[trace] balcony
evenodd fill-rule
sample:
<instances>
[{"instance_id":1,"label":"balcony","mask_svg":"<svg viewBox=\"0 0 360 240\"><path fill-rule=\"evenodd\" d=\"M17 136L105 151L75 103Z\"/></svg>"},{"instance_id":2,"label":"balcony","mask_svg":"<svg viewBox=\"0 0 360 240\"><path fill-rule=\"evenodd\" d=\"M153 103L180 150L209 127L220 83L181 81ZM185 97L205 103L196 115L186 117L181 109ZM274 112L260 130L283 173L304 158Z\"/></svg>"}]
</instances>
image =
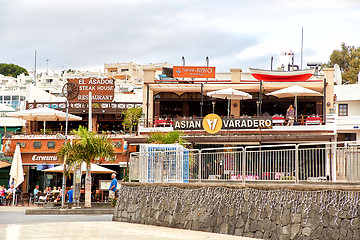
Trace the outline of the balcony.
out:
<instances>
[{"instance_id":1,"label":"balcony","mask_svg":"<svg viewBox=\"0 0 360 240\"><path fill-rule=\"evenodd\" d=\"M134 107L142 107L142 102L112 102L108 103L100 102L92 102L92 112L96 114L96 113L119 114L124 110ZM66 112L66 102L34 102L32 103L27 103L26 108L30 109L42 107L54 108L54 109ZM88 102L69 102L69 113L76 114L80 114L87 113L89 108Z\"/></svg>"}]
</instances>

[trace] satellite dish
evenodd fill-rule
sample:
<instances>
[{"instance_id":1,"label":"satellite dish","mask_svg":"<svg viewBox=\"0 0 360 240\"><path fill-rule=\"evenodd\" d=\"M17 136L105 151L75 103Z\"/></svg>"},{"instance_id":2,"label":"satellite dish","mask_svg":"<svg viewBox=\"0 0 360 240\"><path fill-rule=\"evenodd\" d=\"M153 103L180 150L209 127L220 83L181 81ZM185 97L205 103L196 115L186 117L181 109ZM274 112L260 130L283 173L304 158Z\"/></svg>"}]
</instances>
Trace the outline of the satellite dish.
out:
<instances>
[{"instance_id":1,"label":"satellite dish","mask_svg":"<svg viewBox=\"0 0 360 240\"><path fill-rule=\"evenodd\" d=\"M335 70L334 75L335 81L336 85L342 85L342 81L341 72L340 68L338 64L335 64L334 67Z\"/></svg>"}]
</instances>

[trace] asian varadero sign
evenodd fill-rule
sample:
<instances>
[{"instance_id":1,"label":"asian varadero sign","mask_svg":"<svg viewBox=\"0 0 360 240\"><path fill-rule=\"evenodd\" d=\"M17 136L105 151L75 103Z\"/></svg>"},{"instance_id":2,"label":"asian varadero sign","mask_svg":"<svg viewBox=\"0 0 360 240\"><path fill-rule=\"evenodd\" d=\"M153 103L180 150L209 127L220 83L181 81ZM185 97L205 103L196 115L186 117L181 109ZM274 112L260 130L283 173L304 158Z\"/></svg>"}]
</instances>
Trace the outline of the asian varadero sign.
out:
<instances>
[{"instance_id":1,"label":"asian varadero sign","mask_svg":"<svg viewBox=\"0 0 360 240\"><path fill-rule=\"evenodd\" d=\"M219 132L221 130L228 130L233 129L231 130L254 129L272 129L273 125L272 118L270 117L256 117L250 118L246 117L240 118L222 118L216 114L209 114L203 118L195 119L174 119L174 130L178 130L182 131L187 130L204 130L209 133L212 134Z\"/></svg>"},{"instance_id":2,"label":"asian varadero sign","mask_svg":"<svg viewBox=\"0 0 360 240\"><path fill-rule=\"evenodd\" d=\"M173 69L173 77L176 78L215 78L215 67L211 67L191 66L174 66Z\"/></svg>"},{"instance_id":3,"label":"asian varadero sign","mask_svg":"<svg viewBox=\"0 0 360 240\"><path fill-rule=\"evenodd\" d=\"M85 102L89 101L89 93L91 90L92 94L92 101L97 102L112 102L114 98L115 80L111 78L77 78L73 79L68 79L68 82L72 82L78 85L78 95L73 99L70 101L79 102Z\"/></svg>"}]
</instances>

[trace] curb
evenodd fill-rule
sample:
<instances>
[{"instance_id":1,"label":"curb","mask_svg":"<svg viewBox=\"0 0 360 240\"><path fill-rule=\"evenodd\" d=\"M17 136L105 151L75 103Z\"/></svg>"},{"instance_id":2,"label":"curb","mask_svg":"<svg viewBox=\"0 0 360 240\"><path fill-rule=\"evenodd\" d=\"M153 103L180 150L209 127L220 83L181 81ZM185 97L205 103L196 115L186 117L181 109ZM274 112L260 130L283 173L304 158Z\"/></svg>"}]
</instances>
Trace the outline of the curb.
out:
<instances>
[{"instance_id":1,"label":"curb","mask_svg":"<svg viewBox=\"0 0 360 240\"><path fill-rule=\"evenodd\" d=\"M80 215L88 214L95 215L95 214L99 215L106 214L114 214L114 209L112 208L110 209L29 209L25 210L25 215L67 215L82 214Z\"/></svg>"}]
</instances>

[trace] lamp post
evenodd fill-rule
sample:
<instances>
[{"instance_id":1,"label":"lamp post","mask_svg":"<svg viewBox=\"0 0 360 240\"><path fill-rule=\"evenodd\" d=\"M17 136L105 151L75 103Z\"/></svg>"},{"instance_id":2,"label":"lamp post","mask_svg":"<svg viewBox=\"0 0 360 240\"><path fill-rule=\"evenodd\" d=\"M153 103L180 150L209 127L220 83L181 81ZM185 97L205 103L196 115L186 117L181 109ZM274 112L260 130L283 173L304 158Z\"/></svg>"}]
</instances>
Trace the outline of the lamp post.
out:
<instances>
[{"instance_id":1,"label":"lamp post","mask_svg":"<svg viewBox=\"0 0 360 240\"><path fill-rule=\"evenodd\" d=\"M200 117L204 116L203 115L203 89L204 83L201 83L201 95L200 110ZM207 55L206 60L206 65L208 68L209 64L209 58ZM208 78L205 79L208 80Z\"/></svg>"},{"instance_id":2,"label":"lamp post","mask_svg":"<svg viewBox=\"0 0 360 240\"><path fill-rule=\"evenodd\" d=\"M49 59L46 59L47 65L47 72L46 72L48 76L48 65Z\"/></svg>"},{"instance_id":3,"label":"lamp post","mask_svg":"<svg viewBox=\"0 0 360 240\"><path fill-rule=\"evenodd\" d=\"M185 57L183 55L182 58L183 66L185 66ZM184 80L184 78L181 79Z\"/></svg>"},{"instance_id":4,"label":"lamp post","mask_svg":"<svg viewBox=\"0 0 360 240\"><path fill-rule=\"evenodd\" d=\"M66 178L65 174L66 170L66 159L64 159L63 170L62 188L62 195L61 204L61 208L64 208L65 203L65 199L66 183ZM67 140L68 124L68 100L66 100L66 117L65 134L65 145L67 144Z\"/></svg>"}]
</instances>

